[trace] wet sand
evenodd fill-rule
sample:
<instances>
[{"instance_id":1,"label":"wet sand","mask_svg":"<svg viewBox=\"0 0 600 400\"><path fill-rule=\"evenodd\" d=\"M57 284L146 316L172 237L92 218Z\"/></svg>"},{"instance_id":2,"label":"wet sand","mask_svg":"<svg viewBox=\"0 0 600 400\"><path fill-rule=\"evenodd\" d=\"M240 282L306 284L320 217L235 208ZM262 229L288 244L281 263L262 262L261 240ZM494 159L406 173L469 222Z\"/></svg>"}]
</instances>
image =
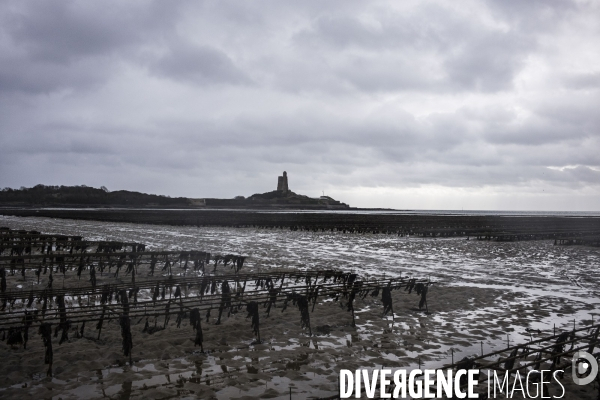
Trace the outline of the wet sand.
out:
<instances>
[{"instance_id":1,"label":"wet sand","mask_svg":"<svg viewBox=\"0 0 600 400\"><path fill-rule=\"evenodd\" d=\"M87 239L111 239L147 243L149 249L197 249L250 255L247 269L259 271L287 268L337 268L356 271L371 276L394 276L410 274L416 277L430 277L435 283L428 296L429 315L418 309L418 297L402 291L392 291L395 317L382 318L383 307L379 298L356 299L356 327L352 326L351 314L330 299L320 302L311 315L312 337L300 327L300 312L290 306L283 314L279 307L267 318L261 314L262 344L255 344L249 320L244 311L223 320L221 325L203 324L206 354L201 353L193 343L194 333L186 320L178 330L172 320L168 329L151 334L142 333L144 321L132 321L134 365L129 366L121 351L121 334L116 320L104 325L100 341L94 341L98 331L88 326L83 338L76 338L73 332L69 343L54 343L54 378L45 378L44 350L40 335L31 334L27 350L13 349L1 342L0 396L4 398L220 398L289 398L290 387L294 399L331 396L337 393L338 369L439 367L466 356L494 351L513 344L553 334L555 323L558 331L598 320L598 270L600 250L595 248L553 246L551 241L510 242L502 243L457 239L420 239L372 235L278 231L254 229L173 227L30 218L0 217L0 225L14 228L83 235ZM582 393L579 387L567 386L567 398L596 398L597 392L590 384ZM541 333L530 334L526 329L540 329Z\"/></svg>"}]
</instances>

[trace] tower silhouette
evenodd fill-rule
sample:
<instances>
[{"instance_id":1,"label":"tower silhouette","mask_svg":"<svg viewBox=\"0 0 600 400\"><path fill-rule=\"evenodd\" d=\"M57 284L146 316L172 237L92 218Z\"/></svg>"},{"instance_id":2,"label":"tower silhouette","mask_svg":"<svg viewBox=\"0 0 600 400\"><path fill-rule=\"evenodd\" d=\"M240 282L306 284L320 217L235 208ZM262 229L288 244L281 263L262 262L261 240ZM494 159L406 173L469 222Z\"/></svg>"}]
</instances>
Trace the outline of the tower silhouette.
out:
<instances>
[{"instance_id":1,"label":"tower silhouette","mask_svg":"<svg viewBox=\"0 0 600 400\"><path fill-rule=\"evenodd\" d=\"M280 191L287 192L289 189L288 182L287 173L288 172L284 171L282 176L279 176L278 179L278 183L277 190Z\"/></svg>"}]
</instances>

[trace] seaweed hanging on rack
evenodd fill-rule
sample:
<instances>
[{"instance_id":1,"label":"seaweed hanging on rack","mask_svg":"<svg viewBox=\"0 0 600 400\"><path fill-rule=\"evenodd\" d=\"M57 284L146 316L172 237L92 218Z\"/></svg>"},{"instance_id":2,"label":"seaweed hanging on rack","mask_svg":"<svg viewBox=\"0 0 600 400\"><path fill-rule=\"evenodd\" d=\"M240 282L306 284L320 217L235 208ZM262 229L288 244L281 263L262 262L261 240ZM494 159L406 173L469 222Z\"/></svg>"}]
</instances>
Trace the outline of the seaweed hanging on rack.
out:
<instances>
[{"instance_id":1,"label":"seaweed hanging on rack","mask_svg":"<svg viewBox=\"0 0 600 400\"><path fill-rule=\"evenodd\" d=\"M274 288L274 283L272 278L271 277L267 277L264 281L264 288L268 290Z\"/></svg>"},{"instance_id":2,"label":"seaweed hanging on rack","mask_svg":"<svg viewBox=\"0 0 600 400\"><path fill-rule=\"evenodd\" d=\"M268 299L266 303L265 301L265 305L267 308L267 316L271 315L270 314L270 311L272 306L274 307L276 302L277 296L279 289L275 288L270 288L269 290Z\"/></svg>"},{"instance_id":3,"label":"seaweed hanging on rack","mask_svg":"<svg viewBox=\"0 0 600 400\"><path fill-rule=\"evenodd\" d=\"M172 264L170 260L169 261L168 257L167 255L166 260L164 267L162 269L163 273L164 271L168 271L168 273L171 277L172 273Z\"/></svg>"},{"instance_id":4,"label":"seaweed hanging on rack","mask_svg":"<svg viewBox=\"0 0 600 400\"><path fill-rule=\"evenodd\" d=\"M237 286L236 293L234 298L235 300L239 300L243 295L245 291L246 284L246 280L245 279L243 285L240 285L239 281L238 283L237 281Z\"/></svg>"},{"instance_id":5,"label":"seaweed hanging on rack","mask_svg":"<svg viewBox=\"0 0 600 400\"><path fill-rule=\"evenodd\" d=\"M184 272L182 273L185 275L187 271L190 253L186 251L182 251L179 256L179 263ZM184 265L181 265L183 261L185 261Z\"/></svg>"},{"instance_id":6,"label":"seaweed hanging on rack","mask_svg":"<svg viewBox=\"0 0 600 400\"><path fill-rule=\"evenodd\" d=\"M538 370L540 369L540 365L542 361L543 356L543 352L540 350L534 359L535 363L533 367L533 370Z\"/></svg>"},{"instance_id":7,"label":"seaweed hanging on rack","mask_svg":"<svg viewBox=\"0 0 600 400\"><path fill-rule=\"evenodd\" d=\"M66 320L65 322L59 324L55 330L55 335L53 336L57 337L58 331L62 331L60 340L59 341L59 345L69 340L68 334L71 327L71 322L70 320Z\"/></svg>"},{"instance_id":8,"label":"seaweed hanging on rack","mask_svg":"<svg viewBox=\"0 0 600 400\"><path fill-rule=\"evenodd\" d=\"M200 298L204 298L203 297L209 285L209 279L206 277L202 277L200 284L200 288L199 292Z\"/></svg>"},{"instance_id":9,"label":"seaweed hanging on rack","mask_svg":"<svg viewBox=\"0 0 600 400\"><path fill-rule=\"evenodd\" d=\"M312 271L247 273L236 275L232 272L216 276L185 277L181 274L148 279L137 283L121 280L104 285L104 278L94 284L92 280L100 266L100 262L116 264L121 254L82 256L78 252L63 262L71 277L61 289L53 289L58 296L54 306L52 289L8 292L0 295L0 302L4 299L10 304L16 301L22 312L31 309L32 300L46 305L38 308L46 316L38 321L36 310L30 314L34 322L52 322L52 332L64 331L60 339L61 343L69 339L67 335L72 320L72 335L77 331L77 338L82 337L85 325L84 319L93 320L100 340L104 319L118 321L122 331L124 353L131 355L131 330L136 321L144 327L144 331L150 334L168 327L172 313L176 316L176 326L180 328L190 312L190 322L195 332L194 344L203 350L203 333L200 320L205 316L212 323L210 318L211 308L219 309L219 317L212 315L217 323L223 323L222 317L226 309L231 313L242 312L244 305L248 313L248 318L252 318L252 328L256 339L260 340L259 314L265 312L268 317L279 301L284 311L291 300L300 312L302 330L312 335L310 319L310 306L314 311L318 296L344 297L342 308L353 311L357 296L381 295L385 314L393 313L390 294L389 311L386 299L389 291L407 284L407 278L395 279L385 289L386 281L361 282L356 275L337 271ZM133 259L129 253L119 268L130 267L137 268L148 267L154 259L157 264L167 261L173 264L179 256L179 267L184 268L186 261L191 274L191 262L203 263L204 252L158 252L154 254L148 253ZM222 264L238 272L237 266L242 257L228 255L224 257L215 257L216 264ZM89 268L90 283L69 287L76 273ZM144 301L142 309L134 307L139 292L144 294L148 301ZM52 274L56 265L52 260L47 262ZM164 324L157 328L157 321L164 315ZM244 295L245 286L247 282L252 291ZM424 285L419 285L415 290L422 295ZM154 329L149 326L149 316L154 318ZM37 269L41 258L28 273ZM83 269L78 270L81 260L85 260ZM88 295L87 306L80 300ZM328 284L322 285L319 279L328 280ZM113 293L118 306L112 303ZM115 310L122 307L122 316ZM16 274L21 265L16 263ZM294 279L298 284L298 288L293 286ZM166 255L171 255L171 261L167 260ZM165 295L169 287L169 297ZM121 317L129 317L127 322ZM283 286L285 277L287 285Z\"/></svg>"},{"instance_id":10,"label":"seaweed hanging on rack","mask_svg":"<svg viewBox=\"0 0 600 400\"><path fill-rule=\"evenodd\" d=\"M352 322L352 326L355 326L355 318L354 301L356 297L356 296L360 291L362 287L362 281L354 281L354 278L353 281L351 289L348 295L348 299L347 310L351 312L353 321Z\"/></svg>"},{"instance_id":11,"label":"seaweed hanging on rack","mask_svg":"<svg viewBox=\"0 0 600 400\"><path fill-rule=\"evenodd\" d=\"M301 295L296 299L296 304L301 314L301 324L302 328L308 328L309 332L309 336L312 336L312 333L310 323L309 304L308 300L306 296Z\"/></svg>"},{"instance_id":12,"label":"seaweed hanging on rack","mask_svg":"<svg viewBox=\"0 0 600 400\"><path fill-rule=\"evenodd\" d=\"M31 292L30 293L28 298L28 302L26 307L29 308L31 307L34 301L33 289L29 291Z\"/></svg>"},{"instance_id":13,"label":"seaweed hanging on rack","mask_svg":"<svg viewBox=\"0 0 600 400\"><path fill-rule=\"evenodd\" d=\"M126 275L133 272L134 270L134 265L135 265L133 261L132 261L128 263L127 262L127 267L125 271L125 275Z\"/></svg>"},{"instance_id":14,"label":"seaweed hanging on rack","mask_svg":"<svg viewBox=\"0 0 600 400\"><path fill-rule=\"evenodd\" d=\"M46 310L47 312L48 302L48 297L46 291L45 289L42 295L42 308L41 310L42 316L45 316Z\"/></svg>"},{"instance_id":15,"label":"seaweed hanging on rack","mask_svg":"<svg viewBox=\"0 0 600 400\"><path fill-rule=\"evenodd\" d=\"M45 356L44 363L49 365L47 372L47 376L52 376L53 352L52 346L51 339L52 328L50 323L42 323L39 328L39 333L42 337L45 349Z\"/></svg>"},{"instance_id":16,"label":"seaweed hanging on rack","mask_svg":"<svg viewBox=\"0 0 600 400\"><path fill-rule=\"evenodd\" d=\"M410 279L409 279L407 283L405 291L406 290L410 294L415 286L416 280L417 279L412 278Z\"/></svg>"},{"instance_id":17,"label":"seaweed hanging on rack","mask_svg":"<svg viewBox=\"0 0 600 400\"><path fill-rule=\"evenodd\" d=\"M201 324L201 317L200 312L198 308L194 308L194 309L190 311L190 324L196 333L194 344L196 346L200 345L202 353L204 352L203 347L203 334Z\"/></svg>"},{"instance_id":18,"label":"seaweed hanging on rack","mask_svg":"<svg viewBox=\"0 0 600 400\"><path fill-rule=\"evenodd\" d=\"M129 291L129 299L133 298L135 304L136 302L137 304L137 299L138 293L140 289L139 287L135 286Z\"/></svg>"},{"instance_id":19,"label":"seaweed hanging on rack","mask_svg":"<svg viewBox=\"0 0 600 400\"><path fill-rule=\"evenodd\" d=\"M165 312L165 318L163 328L167 328L166 327L170 319L170 310L171 300L169 300L166 305Z\"/></svg>"},{"instance_id":20,"label":"seaweed hanging on rack","mask_svg":"<svg viewBox=\"0 0 600 400\"><path fill-rule=\"evenodd\" d=\"M315 286L313 284L313 289L309 291L308 297L307 297L309 302L312 302L312 308L311 312L313 312L317 302L319 294L319 290L323 287L321 285Z\"/></svg>"},{"instance_id":21,"label":"seaweed hanging on rack","mask_svg":"<svg viewBox=\"0 0 600 400\"><path fill-rule=\"evenodd\" d=\"M111 295L110 285L106 284L104 285L103 285L100 303L101 304L103 305L109 302L109 297L110 299Z\"/></svg>"},{"instance_id":22,"label":"seaweed hanging on rack","mask_svg":"<svg viewBox=\"0 0 600 400\"><path fill-rule=\"evenodd\" d=\"M154 290L152 298L153 302L155 303L158 298L160 294L160 287L159 283L157 283Z\"/></svg>"},{"instance_id":23,"label":"seaweed hanging on rack","mask_svg":"<svg viewBox=\"0 0 600 400\"><path fill-rule=\"evenodd\" d=\"M86 321L83 321L82 325L79 331L79 334L80 338L83 338L84 334L85 325Z\"/></svg>"},{"instance_id":24,"label":"seaweed hanging on rack","mask_svg":"<svg viewBox=\"0 0 600 400\"><path fill-rule=\"evenodd\" d=\"M421 295L421 298L419 304L419 309L422 309L423 306L425 306L428 313L427 302L428 285L423 284L419 294L419 291L416 293Z\"/></svg>"},{"instance_id":25,"label":"seaweed hanging on rack","mask_svg":"<svg viewBox=\"0 0 600 400\"><path fill-rule=\"evenodd\" d=\"M124 356L130 356L130 364L131 362L131 351L133 346L132 341L130 322L129 316L122 314L119 318L120 328L121 326L122 342L122 348Z\"/></svg>"},{"instance_id":26,"label":"seaweed hanging on rack","mask_svg":"<svg viewBox=\"0 0 600 400\"><path fill-rule=\"evenodd\" d=\"M29 329L33 322L33 314L29 312L26 309L24 319L23 336L23 341L24 349L26 349L27 343L29 339Z\"/></svg>"},{"instance_id":27,"label":"seaweed hanging on rack","mask_svg":"<svg viewBox=\"0 0 600 400\"><path fill-rule=\"evenodd\" d=\"M8 331L7 340L7 345L14 346L23 344L22 328L18 327L10 327Z\"/></svg>"},{"instance_id":28,"label":"seaweed hanging on rack","mask_svg":"<svg viewBox=\"0 0 600 400\"><path fill-rule=\"evenodd\" d=\"M382 289L382 301L384 308L383 312L383 316L387 315L389 311L390 312L392 313L392 317L394 316L393 309L391 290L391 285L388 285Z\"/></svg>"},{"instance_id":29,"label":"seaweed hanging on rack","mask_svg":"<svg viewBox=\"0 0 600 400\"><path fill-rule=\"evenodd\" d=\"M197 259L194 259L193 262L193 268L194 272L196 272L201 269L204 273L204 267L203 262Z\"/></svg>"},{"instance_id":30,"label":"seaweed hanging on rack","mask_svg":"<svg viewBox=\"0 0 600 400\"><path fill-rule=\"evenodd\" d=\"M119 291L119 295L121 304L122 304L123 310L124 315L129 315L129 307L127 291L124 289L123 289Z\"/></svg>"},{"instance_id":31,"label":"seaweed hanging on rack","mask_svg":"<svg viewBox=\"0 0 600 400\"><path fill-rule=\"evenodd\" d=\"M554 370L556 366L560 363L560 358L561 358L560 354L564 352L565 348L566 342L571 334L570 332L564 332L557 336L556 342L552 348L551 352L553 356L551 369ZM574 337L574 332L573 335Z\"/></svg>"},{"instance_id":32,"label":"seaweed hanging on rack","mask_svg":"<svg viewBox=\"0 0 600 400\"><path fill-rule=\"evenodd\" d=\"M219 313L216 325L219 325L221 321L221 318L223 310L227 308L231 309L231 291L227 280L222 281L221 290L221 302L219 308Z\"/></svg>"},{"instance_id":33,"label":"seaweed hanging on rack","mask_svg":"<svg viewBox=\"0 0 600 400\"><path fill-rule=\"evenodd\" d=\"M251 327L255 336L257 337L257 343L261 343L259 325L259 306L257 302L252 301L247 304L246 309L248 313L247 318L252 316L251 323Z\"/></svg>"},{"instance_id":34,"label":"seaweed hanging on rack","mask_svg":"<svg viewBox=\"0 0 600 400\"><path fill-rule=\"evenodd\" d=\"M154 275L156 265L158 260L157 260L155 255L153 253L151 256L150 271L149 275L152 276Z\"/></svg>"},{"instance_id":35,"label":"seaweed hanging on rack","mask_svg":"<svg viewBox=\"0 0 600 400\"><path fill-rule=\"evenodd\" d=\"M518 353L519 348L517 347L512 350L512 351L509 356L507 361L505 362L504 369L507 371L511 370L514 367ZM510 377L510 372L509 374L509 379Z\"/></svg>"},{"instance_id":36,"label":"seaweed hanging on rack","mask_svg":"<svg viewBox=\"0 0 600 400\"><path fill-rule=\"evenodd\" d=\"M5 292L7 287L6 278L6 273L5 268L0 268L0 288L1 292Z\"/></svg>"},{"instance_id":37,"label":"seaweed hanging on rack","mask_svg":"<svg viewBox=\"0 0 600 400\"><path fill-rule=\"evenodd\" d=\"M224 259L224 257L218 255L216 256L215 256L213 260L214 260L214 264L213 273L215 273L218 265L220 261Z\"/></svg>"},{"instance_id":38,"label":"seaweed hanging on rack","mask_svg":"<svg viewBox=\"0 0 600 400\"><path fill-rule=\"evenodd\" d=\"M179 329L185 315L185 312L183 308L183 304L180 304L180 310L177 315L176 322L177 329L178 327Z\"/></svg>"},{"instance_id":39,"label":"seaweed hanging on rack","mask_svg":"<svg viewBox=\"0 0 600 400\"><path fill-rule=\"evenodd\" d=\"M238 256L235 261L235 267L236 265L235 272L238 273L242 268L246 257L240 256Z\"/></svg>"},{"instance_id":40,"label":"seaweed hanging on rack","mask_svg":"<svg viewBox=\"0 0 600 400\"><path fill-rule=\"evenodd\" d=\"M67 318L66 308L65 304L64 295L56 295L56 302L58 307L59 315L59 323L56 327L54 333L54 337L57 337L59 331L62 331L60 340L59 341L59 345L69 340L68 335L69 330L71 326L71 322Z\"/></svg>"},{"instance_id":41,"label":"seaweed hanging on rack","mask_svg":"<svg viewBox=\"0 0 600 400\"><path fill-rule=\"evenodd\" d=\"M104 305L102 309L102 312L99 320L96 325L96 329L98 330L98 334L97 341L98 339L99 341L102 328L105 315L106 307L108 306Z\"/></svg>"},{"instance_id":42,"label":"seaweed hanging on rack","mask_svg":"<svg viewBox=\"0 0 600 400\"><path fill-rule=\"evenodd\" d=\"M37 284L39 284L40 278L40 276L42 272L42 268L40 265L37 270L36 269L35 274L37 278Z\"/></svg>"},{"instance_id":43,"label":"seaweed hanging on rack","mask_svg":"<svg viewBox=\"0 0 600 400\"><path fill-rule=\"evenodd\" d=\"M56 272L62 272L64 277L66 273L65 257L63 256L58 256L55 258L58 265L57 264Z\"/></svg>"},{"instance_id":44,"label":"seaweed hanging on rack","mask_svg":"<svg viewBox=\"0 0 600 400\"><path fill-rule=\"evenodd\" d=\"M429 289L429 288L426 284L422 283L417 283L415 286L415 291L418 293L416 294L421 296L421 300L419 302L419 310L423 308L423 306L425 306L427 311L430 312L427 309L427 293Z\"/></svg>"},{"instance_id":45,"label":"seaweed hanging on rack","mask_svg":"<svg viewBox=\"0 0 600 400\"><path fill-rule=\"evenodd\" d=\"M84 261L84 257L82 256L80 259L77 271L77 275L79 279L81 278L81 274L83 271L85 267Z\"/></svg>"}]
</instances>

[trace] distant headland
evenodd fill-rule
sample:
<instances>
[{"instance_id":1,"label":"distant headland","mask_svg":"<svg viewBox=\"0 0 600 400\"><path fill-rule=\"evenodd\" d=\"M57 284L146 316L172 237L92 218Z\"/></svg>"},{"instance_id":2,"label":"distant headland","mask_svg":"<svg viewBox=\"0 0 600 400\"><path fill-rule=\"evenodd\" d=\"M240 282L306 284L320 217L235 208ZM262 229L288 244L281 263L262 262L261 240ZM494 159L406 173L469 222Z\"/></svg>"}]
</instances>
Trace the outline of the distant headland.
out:
<instances>
[{"instance_id":1,"label":"distant headland","mask_svg":"<svg viewBox=\"0 0 600 400\"><path fill-rule=\"evenodd\" d=\"M0 207L102 207L111 208L115 207L136 208L231 208L250 209L254 208L313 209L349 209L349 205L336 200L328 196L313 198L295 193L289 189L287 173L284 171L282 176L278 177L277 189L272 191L247 197L237 196L232 199L171 197L123 190L117 191L109 191L106 187L96 188L83 185L77 186L59 186L37 185L31 188L23 188L17 189L5 188L0 191Z\"/></svg>"},{"instance_id":2,"label":"distant headland","mask_svg":"<svg viewBox=\"0 0 600 400\"><path fill-rule=\"evenodd\" d=\"M277 189L273 191L260 194L255 194L247 198L238 196L233 199L215 199L209 198L196 200L208 207L231 208L275 208L298 209L349 209L349 205L336 200L328 196L321 196L318 198L313 198L295 193L289 189L288 178L287 173L284 171L282 176L278 177Z\"/></svg>"}]
</instances>

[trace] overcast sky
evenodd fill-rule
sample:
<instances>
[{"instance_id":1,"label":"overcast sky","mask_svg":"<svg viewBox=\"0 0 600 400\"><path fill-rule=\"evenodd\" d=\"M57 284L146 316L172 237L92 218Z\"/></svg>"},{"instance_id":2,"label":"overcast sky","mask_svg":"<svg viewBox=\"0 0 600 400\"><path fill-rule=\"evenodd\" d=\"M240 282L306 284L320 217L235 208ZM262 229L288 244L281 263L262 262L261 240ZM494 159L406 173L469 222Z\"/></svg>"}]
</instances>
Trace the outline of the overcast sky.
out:
<instances>
[{"instance_id":1,"label":"overcast sky","mask_svg":"<svg viewBox=\"0 0 600 400\"><path fill-rule=\"evenodd\" d=\"M600 1L526 0L468 1L276 1L17 1L0 2L0 187L29 187L37 184L105 186L112 190L124 189L174 196L227 198L275 190L278 174L288 171L290 190L315 197L324 193L354 206L416 209L600 210Z\"/></svg>"}]
</instances>

